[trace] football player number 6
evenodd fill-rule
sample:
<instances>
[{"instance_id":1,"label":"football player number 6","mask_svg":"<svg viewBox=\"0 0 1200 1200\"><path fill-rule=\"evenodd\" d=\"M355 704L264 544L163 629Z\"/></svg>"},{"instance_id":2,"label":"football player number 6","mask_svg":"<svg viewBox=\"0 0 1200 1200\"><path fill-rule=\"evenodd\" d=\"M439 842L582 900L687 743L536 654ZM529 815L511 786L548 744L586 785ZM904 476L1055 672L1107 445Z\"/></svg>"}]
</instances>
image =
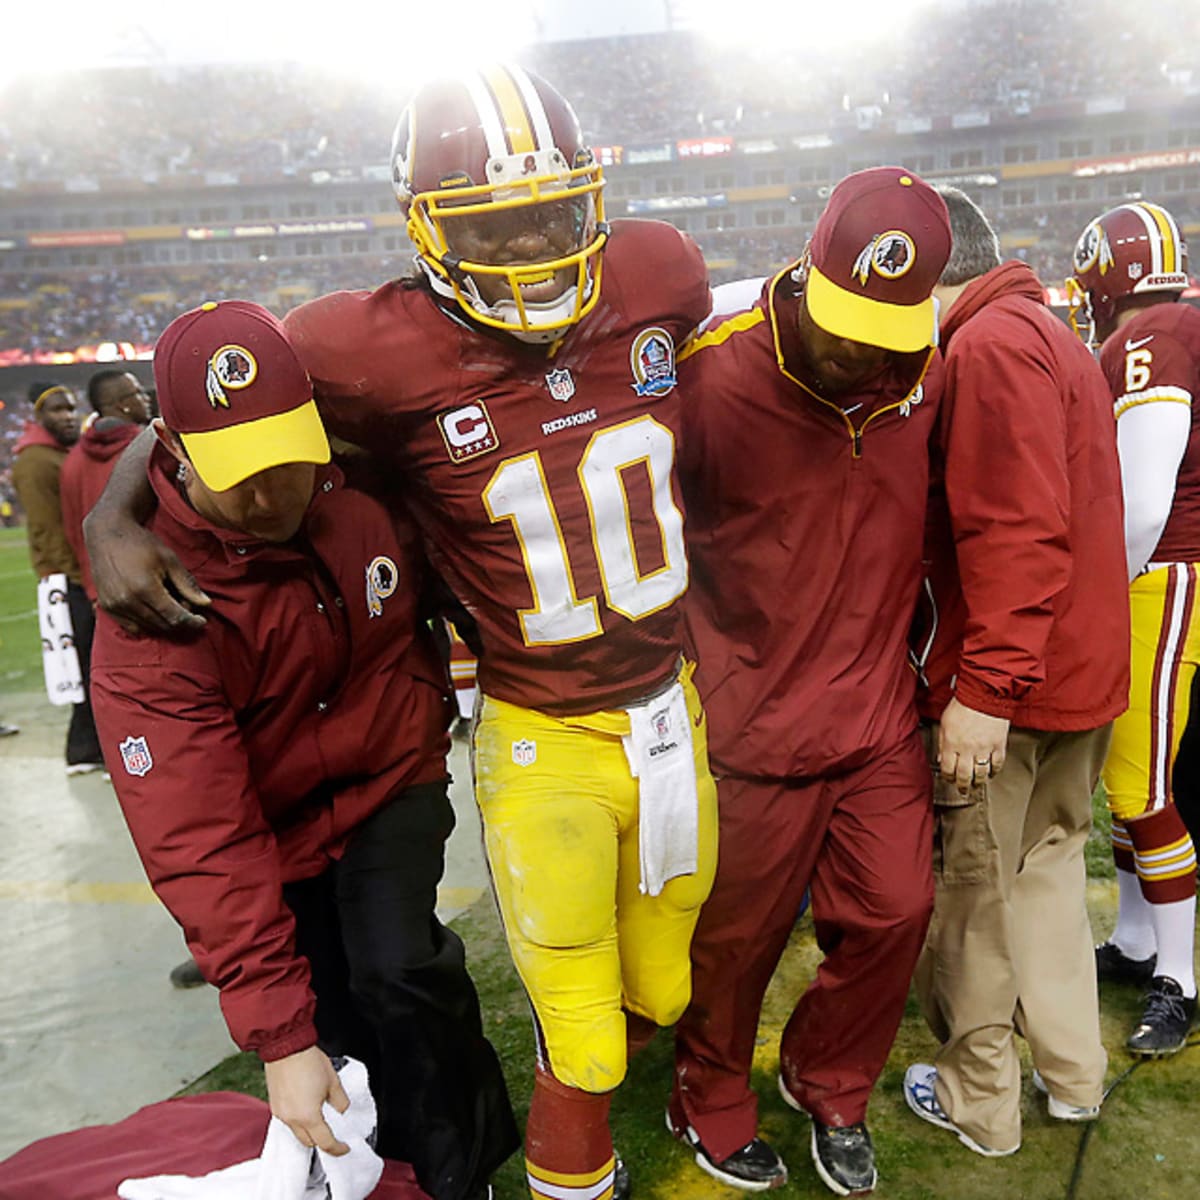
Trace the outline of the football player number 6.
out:
<instances>
[{"instance_id":1,"label":"football player number 6","mask_svg":"<svg viewBox=\"0 0 1200 1200\"><path fill-rule=\"evenodd\" d=\"M607 605L633 621L665 607L684 593L688 581L682 517L670 493L674 443L671 432L647 416L596 433L576 469L586 501ZM596 597L578 598L558 516L548 489L539 453L535 452L504 461L493 474L482 497L492 522L511 520L520 545L534 603L532 608L518 612L525 643L532 646L584 640L602 634ZM653 510L662 542L662 566L648 573L640 573L632 532L633 520L622 470L644 462L651 480Z\"/></svg>"}]
</instances>

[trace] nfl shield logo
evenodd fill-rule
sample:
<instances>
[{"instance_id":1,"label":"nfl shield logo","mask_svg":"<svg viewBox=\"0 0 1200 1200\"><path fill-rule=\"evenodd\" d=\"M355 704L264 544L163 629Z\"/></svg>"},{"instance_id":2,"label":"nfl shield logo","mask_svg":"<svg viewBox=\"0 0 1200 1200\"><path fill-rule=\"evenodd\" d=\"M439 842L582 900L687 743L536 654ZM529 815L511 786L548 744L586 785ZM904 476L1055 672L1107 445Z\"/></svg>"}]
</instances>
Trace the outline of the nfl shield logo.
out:
<instances>
[{"instance_id":1,"label":"nfl shield logo","mask_svg":"<svg viewBox=\"0 0 1200 1200\"><path fill-rule=\"evenodd\" d=\"M670 723L668 710L664 709L653 714L651 718L652 727L656 735L660 738L666 738L670 731Z\"/></svg>"},{"instance_id":2,"label":"nfl shield logo","mask_svg":"<svg viewBox=\"0 0 1200 1200\"><path fill-rule=\"evenodd\" d=\"M575 385L569 369L562 368L550 371L545 377L548 389L552 398L562 402L568 402L575 394Z\"/></svg>"},{"instance_id":3,"label":"nfl shield logo","mask_svg":"<svg viewBox=\"0 0 1200 1200\"><path fill-rule=\"evenodd\" d=\"M536 761L536 743L529 740L523 739L512 743L512 756L515 764L524 767L531 765Z\"/></svg>"},{"instance_id":4,"label":"nfl shield logo","mask_svg":"<svg viewBox=\"0 0 1200 1200\"><path fill-rule=\"evenodd\" d=\"M128 774L140 777L145 776L151 769L154 764L145 737L130 737L121 742L119 748L123 763Z\"/></svg>"}]
</instances>

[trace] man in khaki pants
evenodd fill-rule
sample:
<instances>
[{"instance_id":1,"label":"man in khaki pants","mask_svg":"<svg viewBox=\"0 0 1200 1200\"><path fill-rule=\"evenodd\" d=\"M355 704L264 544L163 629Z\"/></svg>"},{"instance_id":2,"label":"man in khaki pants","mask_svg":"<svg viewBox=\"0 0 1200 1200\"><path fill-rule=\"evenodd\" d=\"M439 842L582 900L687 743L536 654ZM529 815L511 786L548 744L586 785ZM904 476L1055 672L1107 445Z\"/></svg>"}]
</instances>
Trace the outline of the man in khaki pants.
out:
<instances>
[{"instance_id":1,"label":"man in khaki pants","mask_svg":"<svg viewBox=\"0 0 1200 1200\"><path fill-rule=\"evenodd\" d=\"M1046 1093L1051 1117L1077 1121L1098 1116L1107 1059L1100 1038L1094 959L1085 901L1084 847L1091 824L1091 795L1105 757L1112 720L1128 703L1128 621L1121 492L1110 396L1094 359L1043 303L1041 285L1025 263L1000 261L996 236L980 210L961 192L946 190L955 247L938 289L948 382L940 424L945 488L934 487L929 517L930 592L935 614L921 656L928 688L920 699L937 773L936 907L915 981L927 1021L941 1045L934 1064L913 1064L904 1076L905 1099L915 1113L986 1157L1010 1155L1020 1148L1020 1069L1015 1032L1028 1040L1035 1066L1034 1085Z\"/></svg>"}]
</instances>

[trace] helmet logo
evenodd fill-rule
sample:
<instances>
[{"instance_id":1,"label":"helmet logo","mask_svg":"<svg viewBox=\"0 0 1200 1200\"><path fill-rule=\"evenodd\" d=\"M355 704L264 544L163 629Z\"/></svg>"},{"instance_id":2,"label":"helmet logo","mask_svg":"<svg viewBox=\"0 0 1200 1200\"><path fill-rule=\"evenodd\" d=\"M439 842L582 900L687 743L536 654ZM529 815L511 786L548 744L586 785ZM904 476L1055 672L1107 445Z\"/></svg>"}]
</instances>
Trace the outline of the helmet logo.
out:
<instances>
[{"instance_id":1,"label":"helmet logo","mask_svg":"<svg viewBox=\"0 0 1200 1200\"><path fill-rule=\"evenodd\" d=\"M1105 274L1115 261L1107 233L1098 221L1094 221L1085 230L1078 241L1073 258L1075 273L1080 276L1098 263L1101 275Z\"/></svg>"},{"instance_id":2,"label":"helmet logo","mask_svg":"<svg viewBox=\"0 0 1200 1200\"><path fill-rule=\"evenodd\" d=\"M522 169L522 173L527 175L536 173L537 167L537 162L535 156L531 154L527 154L524 158Z\"/></svg>"},{"instance_id":3,"label":"helmet logo","mask_svg":"<svg viewBox=\"0 0 1200 1200\"><path fill-rule=\"evenodd\" d=\"M221 347L210 358L206 372L206 395L213 408L222 407L228 408L230 404L226 389L234 391L248 387L257 379L258 364L251 352L240 345L229 344Z\"/></svg>"},{"instance_id":4,"label":"helmet logo","mask_svg":"<svg viewBox=\"0 0 1200 1200\"><path fill-rule=\"evenodd\" d=\"M915 244L907 233L897 230L889 230L874 237L860 252L850 274L858 278L860 285L865 287L872 271L889 280L900 278L910 270L916 258Z\"/></svg>"},{"instance_id":5,"label":"helmet logo","mask_svg":"<svg viewBox=\"0 0 1200 1200\"><path fill-rule=\"evenodd\" d=\"M1144 272L1144 265L1139 261L1133 261L1128 264L1128 274L1130 279L1135 281L1141 278Z\"/></svg>"}]
</instances>

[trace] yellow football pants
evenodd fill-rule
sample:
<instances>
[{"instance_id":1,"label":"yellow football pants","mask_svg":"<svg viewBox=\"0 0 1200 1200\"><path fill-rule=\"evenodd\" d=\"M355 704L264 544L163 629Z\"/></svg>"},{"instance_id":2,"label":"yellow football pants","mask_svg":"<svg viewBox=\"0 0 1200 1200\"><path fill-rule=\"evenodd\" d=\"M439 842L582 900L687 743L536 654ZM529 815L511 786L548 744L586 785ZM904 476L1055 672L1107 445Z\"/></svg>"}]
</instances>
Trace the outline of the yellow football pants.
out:
<instances>
[{"instance_id":1,"label":"yellow football pants","mask_svg":"<svg viewBox=\"0 0 1200 1200\"><path fill-rule=\"evenodd\" d=\"M1103 771L1110 810L1117 820L1128 821L1172 803L1171 772L1189 712L1191 682L1200 658L1200 606L1196 606L1197 565L1173 564L1140 575L1131 583L1131 679L1129 708L1114 723L1112 744Z\"/></svg>"},{"instance_id":2,"label":"yellow football pants","mask_svg":"<svg viewBox=\"0 0 1200 1200\"><path fill-rule=\"evenodd\" d=\"M690 1000L690 944L700 907L711 889L716 863L716 790L708 767L703 710L686 668L682 676L692 728L699 811L696 873L671 879L656 898L639 892L638 791L621 740L630 730L629 716L621 710L560 719L484 696L474 738L475 783L491 873L512 958L536 1012L547 1068L564 1084L592 1093L608 1092L620 1083L627 1069L624 1007L662 1026L674 1023Z\"/></svg>"}]
</instances>

